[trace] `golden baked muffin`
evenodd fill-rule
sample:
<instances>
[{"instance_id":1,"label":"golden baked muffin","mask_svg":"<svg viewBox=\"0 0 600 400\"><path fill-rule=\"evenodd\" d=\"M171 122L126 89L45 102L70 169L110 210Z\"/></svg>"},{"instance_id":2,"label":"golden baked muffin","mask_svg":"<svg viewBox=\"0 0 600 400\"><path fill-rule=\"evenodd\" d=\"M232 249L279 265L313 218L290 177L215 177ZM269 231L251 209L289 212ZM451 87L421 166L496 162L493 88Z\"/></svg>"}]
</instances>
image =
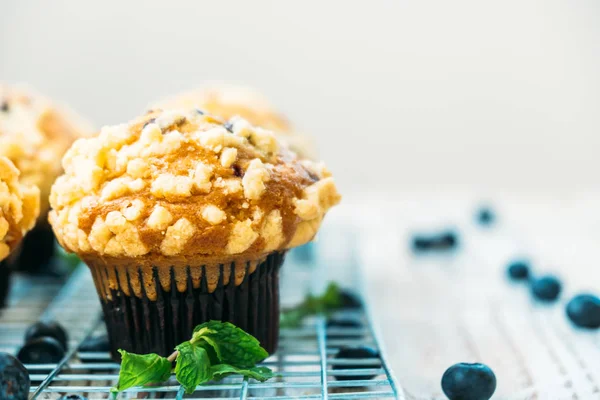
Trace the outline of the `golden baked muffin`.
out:
<instances>
[{"instance_id":1,"label":"golden baked muffin","mask_svg":"<svg viewBox=\"0 0 600 400\"><path fill-rule=\"evenodd\" d=\"M9 158L21 173L19 179L22 184L39 186L41 194L40 213L37 226L26 238L23 244L24 249L16 263L19 269L35 270L47 264L52 255L54 247L54 239L47 222L48 200L52 183L62 171L61 160L65 152L77 137L90 135L92 131L90 125L64 106L55 103L45 97L30 90L19 87L0 84L0 155Z\"/></svg>"},{"instance_id":2,"label":"golden baked muffin","mask_svg":"<svg viewBox=\"0 0 600 400\"><path fill-rule=\"evenodd\" d=\"M196 107L205 112L228 120L237 116L241 117L253 125L261 127L272 131L295 152L301 157L315 159L314 145L310 139L298 133L285 116L276 109L267 98L256 90L248 87L222 84L207 84L197 89L181 93L153 104L150 108L167 109L183 109Z\"/></svg>"},{"instance_id":3,"label":"golden baked muffin","mask_svg":"<svg viewBox=\"0 0 600 400\"><path fill-rule=\"evenodd\" d=\"M19 184L19 171L10 160L5 157L0 157L0 261L5 260L21 241L24 235L34 226L39 213L40 194L38 188L34 186L27 186ZM0 303L0 307L4 306L4 301L8 291L9 270L8 266L4 262L0 262Z\"/></svg>"},{"instance_id":4,"label":"golden baked muffin","mask_svg":"<svg viewBox=\"0 0 600 400\"><path fill-rule=\"evenodd\" d=\"M103 128L98 137L77 140L63 158L64 173L52 187L50 221L60 243L68 251L77 253L90 267L102 301L114 355L118 348L136 352L155 352L167 356L177 343L187 339L196 325L212 318L229 321L253 334L269 352L276 349L279 312L277 275L286 250L305 243L313 238L329 208L341 200L333 179L323 164L299 159L276 139L275 135L238 117L227 122L194 109L153 111L127 124Z\"/></svg>"}]
</instances>

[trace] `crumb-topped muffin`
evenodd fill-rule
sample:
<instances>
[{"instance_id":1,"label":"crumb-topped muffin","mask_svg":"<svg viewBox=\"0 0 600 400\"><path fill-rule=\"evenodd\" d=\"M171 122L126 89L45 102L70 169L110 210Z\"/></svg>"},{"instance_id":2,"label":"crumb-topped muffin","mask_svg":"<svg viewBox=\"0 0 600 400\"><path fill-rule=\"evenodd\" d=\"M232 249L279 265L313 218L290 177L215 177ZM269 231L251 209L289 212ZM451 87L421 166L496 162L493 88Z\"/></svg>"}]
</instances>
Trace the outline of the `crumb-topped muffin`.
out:
<instances>
[{"instance_id":1,"label":"crumb-topped muffin","mask_svg":"<svg viewBox=\"0 0 600 400\"><path fill-rule=\"evenodd\" d=\"M52 183L62 173L61 158L76 138L92 134L90 125L64 106L55 103L43 96L28 89L0 84L0 155L9 158L21 173L19 179L22 184L39 186L41 194L40 214L37 226L25 240L24 249L18 262L20 269L34 270L49 261L54 247L54 239L47 222L48 200Z\"/></svg>"},{"instance_id":2,"label":"crumb-topped muffin","mask_svg":"<svg viewBox=\"0 0 600 400\"><path fill-rule=\"evenodd\" d=\"M174 345L187 339L195 325L211 318L230 321L256 336L268 351L275 351L278 326L278 270L286 250L312 240L326 212L340 200L333 178L323 164L299 159L276 139L272 132L251 125L238 117L226 123L216 117L192 110L153 111L127 124L103 128L96 138L77 140L63 158L64 173L52 187L50 221L61 245L68 251L77 253L91 268L106 313L113 349L170 354ZM175 331L163 329L173 324ZM160 324L147 332L153 323ZM137 325L146 329L130 329Z\"/></svg>"},{"instance_id":3,"label":"crumb-topped muffin","mask_svg":"<svg viewBox=\"0 0 600 400\"><path fill-rule=\"evenodd\" d=\"M246 120L253 125L261 127L272 131L294 151L303 158L315 158L315 151L311 140L304 135L300 135L285 116L277 110L273 104L262 94L256 90L248 87L214 83L205 85L197 89L181 93L153 104L150 108L167 109L184 109L196 107L209 114L228 119L238 116Z\"/></svg>"},{"instance_id":4,"label":"crumb-topped muffin","mask_svg":"<svg viewBox=\"0 0 600 400\"><path fill-rule=\"evenodd\" d=\"M0 157L0 261L5 260L21 241L23 237L34 225L39 213L40 194L38 187L22 185L19 182L19 171L10 160L5 157ZM3 306L8 289L9 268L3 261L0 264L0 307Z\"/></svg>"}]
</instances>

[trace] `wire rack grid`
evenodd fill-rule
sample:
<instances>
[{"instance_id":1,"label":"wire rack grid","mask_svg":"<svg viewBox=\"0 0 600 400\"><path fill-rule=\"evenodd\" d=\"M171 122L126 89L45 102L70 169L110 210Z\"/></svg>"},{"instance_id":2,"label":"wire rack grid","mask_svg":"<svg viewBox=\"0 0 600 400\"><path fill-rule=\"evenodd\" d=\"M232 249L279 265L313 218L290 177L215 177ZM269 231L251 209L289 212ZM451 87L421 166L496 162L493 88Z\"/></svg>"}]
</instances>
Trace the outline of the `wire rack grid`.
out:
<instances>
[{"instance_id":1,"label":"wire rack grid","mask_svg":"<svg viewBox=\"0 0 600 400\"><path fill-rule=\"evenodd\" d=\"M122 399L141 398L188 399L212 398L223 399L380 399L388 398L405 399L389 367L365 302L365 308L339 311L334 317L359 321L358 327L338 327L329 325L326 317L320 316L307 320L300 328L281 329L280 344L277 353L261 363L275 371L279 376L263 383L234 376L221 381L198 386L193 394L187 395L173 378L161 386L131 388L117 395L111 394L109 389L117 383L119 365L111 360L108 352L88 352L78 351L81 344L89 337L105 333L100 306L91 277L85 266L81 265L71 275L63 286L49 285L42 280L20 277L10 301L10 307L0 314L0 351L16 354L22 344L25 329L37 320L56 320L69 331L69 350L58 364L26 364L31 380L30 399L58 399L65 395L78 394L90 399ZM353 359L336 358L339 349L348 346L367 346L376 350L378 356L373 358ZM52 295L56 296L48 303Z\"/></svg>"}]
</instances>

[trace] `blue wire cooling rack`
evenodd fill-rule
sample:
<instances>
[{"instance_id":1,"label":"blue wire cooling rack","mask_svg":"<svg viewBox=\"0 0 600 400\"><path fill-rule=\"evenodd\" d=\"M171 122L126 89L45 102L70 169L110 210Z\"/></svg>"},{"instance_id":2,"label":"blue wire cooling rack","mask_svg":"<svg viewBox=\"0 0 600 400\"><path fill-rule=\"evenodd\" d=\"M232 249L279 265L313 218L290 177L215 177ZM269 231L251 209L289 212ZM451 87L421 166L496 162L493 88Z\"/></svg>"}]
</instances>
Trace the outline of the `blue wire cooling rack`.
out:
<instances>
[{"instance_id":1,"label":"blue wire cooling rack","mask_svg":"<svg viewBox=\"0 0 600 400\"><path fill-rule=\"evenodd\" d=\"M389 367L365 302L365 309L341 311L342 316L363 322L361 328L327 327L327 319L323 315L306 321L300 328L282 329L278 352L263 362L280 376L264 383L233 376L219 382L198 386L193 394L187 396L174 379L161 386L129 389L119 395L118 399L140 398L189 399L211 398L226 399L404 399L403 394ZM32 381L30 399L56 399L66 394L79 394L91 399L111 398L110 389L117 381L119 365L111 360L108 353L79 352L78 348L85 339L93 335L104 333L100 306L90 274L85 265L80 265L64 285L50 284L46 280L17 277L8 307L0 313L0 350L15 354L23 343L24 330L36 320L57 320L68 330L70 350L59 364L26 365ZM377 350L379 357L362 359L339 359L334 357L341 347L365 345ZM283 280L298 288L298 279L305 279L312 273L297 274L298 268L286 265ZM282 289L284 305L286 291Z\"/></svg>"}]
</instances>

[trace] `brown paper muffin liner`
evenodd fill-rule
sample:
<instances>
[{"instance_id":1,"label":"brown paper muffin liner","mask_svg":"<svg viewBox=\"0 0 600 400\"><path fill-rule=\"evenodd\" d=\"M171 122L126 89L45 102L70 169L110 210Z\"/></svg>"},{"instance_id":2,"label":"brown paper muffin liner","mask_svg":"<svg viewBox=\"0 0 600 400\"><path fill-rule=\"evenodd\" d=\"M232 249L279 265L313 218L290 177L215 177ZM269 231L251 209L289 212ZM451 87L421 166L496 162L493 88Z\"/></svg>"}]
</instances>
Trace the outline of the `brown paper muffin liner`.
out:
<instances>
[{"instance_id":1,"label":"brown paper muffin liner","mask_svg":"<svg viewBox=\"0 0 600 400\"><path fill-rule=\"evenodd\" d=\"M190 339L195 326L210 320L228 321L256 337L269 354L274 353L277 347L279 330L279 270L284 260L285 253L274 252L259 262L232 262L225 264L193 266L173 266L169 267L144 265L136 266L111 265L104 260L85 260L92 272L102 305L113 358L119 360L118 348L135 353L156 353L166 357L173 352L176 345Z\"/></svg>"},{"instance_id":2,"label":"brown paper muffin liner","mask_svg":"<svg viewBox=\"0 0 600 400\"><path fill-rule=\"evenodd\" d=\"M14 269L20 271L34 274L47 272L55 252L55 237L50 225L46 223L38 223L31 231L26 234L21 243L22 250L19 257L15 258L13 262Z\"/></svg>"}]
</instances>

